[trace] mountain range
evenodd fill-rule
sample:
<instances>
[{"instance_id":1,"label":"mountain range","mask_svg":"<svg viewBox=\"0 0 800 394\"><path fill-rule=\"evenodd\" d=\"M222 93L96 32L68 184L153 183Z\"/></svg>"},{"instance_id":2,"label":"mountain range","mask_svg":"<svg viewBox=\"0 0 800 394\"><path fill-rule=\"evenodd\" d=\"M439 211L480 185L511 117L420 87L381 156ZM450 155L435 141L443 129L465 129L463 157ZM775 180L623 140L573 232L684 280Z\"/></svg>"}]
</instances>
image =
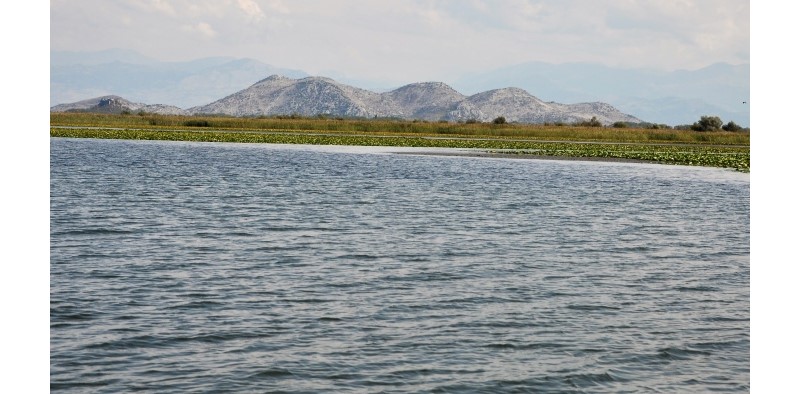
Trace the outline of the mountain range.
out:
<instances>
[{"instance_id":1,"label":"mountain range","mask_svg":"<svg viewBox=\"0 0 800 394\"><path fill-rule=\"evenodd\" d=\"M572 104L545 102L519 88L496 89L468 96L463 95L442 82L413 83L384 93L378 93L343 84L326 77L309 77L294 79L283 76L273 75L256 83L245 89L208 104L184 109L167 105L149 105L132 102L118 96L105 96L52 107L53 112L79 111L104 112L142 111L163 114L181 114L188 115L205 114L239 116L264 116L296 114L306 116L326 115L339 117L416 119L432 121L474 121L487 122L501 116L509 122L532 123L560 122L567 123L586 121L594 118L606 125L616 122L643 122L636 117L622 113L609 104L599 102Z\"/></svg>"},{"instance_id":2,"label":"mountain range","mask_svg":"<svg viewBox=\"0 0 800 394\"><path fill-rule=\"evenodd\" d=\"M532 62L468 75L455 75L445 82L460 92L471 95L513 86L534 94L548 103L605 102L623 112L652 123L691 124L704 115L720 116L724 121L732 120L743 126L749 125L749 64L738 65L716 64L697 70L658 71L641 69L624 69L585 63L552 64ZM125 97L133 103L165 103L184 109L207 105L220 98L237 93L268 75L281 75L299 80L310 75L304 71L277 67L252 59L225 57L212 57L182 62L164 62L152 59L130 50L113 49L96 52L78 52L50 51L50 106L79 101L91 97ZM352 79L334 72L337 81L383 93L395 91L395 97L403 92L390 82ZM435 104L431 110L415 109L426 118L434 118L442 104ZM462 113L474 113L467 100L458 110ZM161 110L175 110L165 107Z\"/></svg>"}]
</instances>

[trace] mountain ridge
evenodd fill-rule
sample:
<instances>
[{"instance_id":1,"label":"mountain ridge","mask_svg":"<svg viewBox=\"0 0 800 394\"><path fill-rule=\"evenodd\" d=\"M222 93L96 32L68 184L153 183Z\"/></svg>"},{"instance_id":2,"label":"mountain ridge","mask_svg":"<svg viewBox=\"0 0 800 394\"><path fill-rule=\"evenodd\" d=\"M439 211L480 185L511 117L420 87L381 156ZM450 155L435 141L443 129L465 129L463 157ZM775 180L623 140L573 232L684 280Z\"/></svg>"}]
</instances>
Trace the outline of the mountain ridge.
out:
<instances>
[{"instance_id":1,"label":"mountain ridge","mask_svg":"<svg viewBox=\"0 0 800 394\"><path fill-rule=\"evenodd\" d=\"M240 91L208 104L187 109L189 114L217 114L233 116L263 116L296 114L306 116L326 115L330 116L396 118L411 120L415 119L433 121L462 121L473 120L487 122L501 116L510 122L531 123L587 121L594 117L604 124L619 122L641 123L640 119L621 112L609 104L600 102L592 103L565 104L545 102L522 89L513 87L492 90L468 96L462 94L443 82L421 82L408 84L385 93L378 93L344 84L329 78L317 76L294 79L273 74Z\"/></svg>"},{"instance_id":2,"label":"mountain ridge","mask_svg":"<svg viewBox=\"0 0 800 394\"><path fill-rule=\"evenodd\" d=\"M452 81L455 88L464 92L477 92L510 84L561 102L571 102L579 100L611 102L618 109L654 123L678 124L690 124L704 115L714 115L746 125L750 123L749 107L742 102L749 102L750 91L749 83L750 63L739 64L715 63L697 70L678 70L668 71L637 68L620 68L591 63L563 63L527 62L462 76Z\"/></svg>"},{"instance_id":3,"label":"mountain ridge","mask_svg":"<svg viewBox=\"0 0 800 394\"><path fill-rule=\"evenodd\" d=\"M188 115L265 116L288 115L316 116L320 115L357 118L396 118L408 120L445 121L473 121L487 122L502 116L509 122L530 123L562 122L569 123L585 121L595 118L606 126L615 122L642 123L640 119L621 112L609 104L600 102L569 104L546 102L519 88L511 87L491 90L468 96L462 94L443 82L422 82L408 84L387 92L378 93L344 84L327 77L313 76L295 79L275 74L257 81L249 87L207 104L183 109L172 105L134 103L114 94L51 107L51 112L83 111L88 112L132 112L141 111L162 114Z\"/></svg>"},{"instance_id":4,"label":"mountain ridge","mask_svg":"<svg viewBox=\"0 0 800 394\"><path fill-rule=\"evenodd\" d=\"M609 66L590 62L557 64L534 61L474 72L449 75L443 80L461 94L468 95L508 86L524 89L547 101L563 103L590 102L609 103L622 112L653 123L675 125L690 124L702 116L713 115L744 125L750 124L749 97L749 63L738 64L716 63L699 69L665 70ZM180 61L164 61L148 57L131 50L119 48L99 51L74 52L50 50L50 105L75 102L90 97L118 95L139 103L167 103L182 108L201 106L249 87L256 81L273 74L299 78L309 76L305 71L273 66L256 59L219 56ZM407 82L397 78L380 80L359 78L336 70L322 72L339 82L378 92L388 92ZM404 117L444 117L443 105L423 113L403 113Z\"/></svg>"},{"instance_id":5,"label":"mountain ridge","mask_svg":"<svg viewBox=\"0 0 800 394\"><path fill-rule=\"evenodd\" d=\"M98 97L79 101L72 103L61 104L51 107L51 112L86 112L109 113L135 112L139 111L165 115L188 115L186 111L178 107L162 104L146 104L133 102L116 95L106 95Z\"/></svg>"}]
</instances>

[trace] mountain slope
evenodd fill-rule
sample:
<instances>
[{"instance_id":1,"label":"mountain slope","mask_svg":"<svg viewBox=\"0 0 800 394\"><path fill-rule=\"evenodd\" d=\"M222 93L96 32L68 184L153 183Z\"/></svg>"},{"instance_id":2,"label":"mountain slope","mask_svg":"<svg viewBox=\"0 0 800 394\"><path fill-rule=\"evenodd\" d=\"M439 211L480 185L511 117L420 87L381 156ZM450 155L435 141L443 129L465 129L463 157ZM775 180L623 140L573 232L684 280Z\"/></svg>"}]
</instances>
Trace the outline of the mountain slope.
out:
<instances>
[{"instance_id":1,"label":"mountain slope","mask_svg":"<svg viewBox=\"0 0 800 394\"><path fill-rule=\"evenodd\" d=\"M400 112L397 117L406 118L433 120L446 119L448 112L466 97L449 86L440 82L425 82L419 83L409 84L384 94L400 108Z\"/></svg>"},{"instance_id":2,"label":"mountain slope","mask_svg":"<svg viewBox=\"0 0 800 394\"><path fill-rule=\"evenodd\" d=\"M248 88L206 105L190 108L188 112L198 114L222 114L234 116L251 116L297 114L307 116L312 116L321 114L352 117L362 117L385 116L393 111L379 94L345 85L323 77L309 77L297 80L274 75L256 83Z\"/></svg>"},{"instance_id":3,"label":"mountain slope","mask_svg":"<svg viewBox=\"0 0 800 394\"><path fill-rule=\"evenodd\" d=\"M459 103L449 116L453 120L472 119L484 122L490 121L499 116L504 116L508 122L533 123L559 122L570 123L584 121L594 117L602 123L607 125L616 122L628 122L637 123L642 121L638 118L622 113L612 106L605 103L593 103L563 104L552 102L545 102L519 88L505 88L492 90L476 94Z\"/></svg>"},{"instance_id":4,"label":"mountain slope","mask_svg":"<svg viewBox=\"0 0 800 394\"><path fill-rule=\"evenodd\" d=\"M115 95L108 95L66 104L62 104L51 107L51 112L79 112L110 113L117 114L125 112L136 112L141 111L149 113L168 115L188 115L186 111L178 107L160 104L150 105L139 103L135 103Z\"/></svg>"},{"instance_id":5,"label":"mountain slope","mask_svg":"<svg viewBox=\"0 0 800 394\"><path fill-rule=\"evenodd\" d=\"M188 109L192 114L221 114L235 116L285 115L294 114L312 116L321 114L350 117L391 117L407 119L462 121L473 119L480 121L490 121L502 115L509 122L535 123L584 121L595 117L605 125L619 121L628 122L642 122L633 116L624 114L605 103L562 104L543 101L518 88L497 89L466 97L442 82L431 82L411 84L385 93L377 93L342 84L328 78L314 77L295 79L274 75L245 89L209 104Z\"/></svg>"}]
</instances>

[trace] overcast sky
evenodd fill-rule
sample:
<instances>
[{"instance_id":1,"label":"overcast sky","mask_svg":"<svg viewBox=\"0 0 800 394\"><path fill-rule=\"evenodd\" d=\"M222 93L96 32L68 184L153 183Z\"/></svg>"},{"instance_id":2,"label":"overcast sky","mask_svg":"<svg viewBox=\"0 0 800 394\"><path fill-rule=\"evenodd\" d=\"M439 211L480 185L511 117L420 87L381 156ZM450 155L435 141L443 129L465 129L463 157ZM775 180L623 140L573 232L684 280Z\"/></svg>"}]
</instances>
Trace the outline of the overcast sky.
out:
<instances>
[{"instance_id":1,"label":"overcast sky","mask_svg":"<svg viewBox=\"0 0 800 394\"><path fill-rule=\"evenodd\" d=\"M696 69L717 62L737 64L750 62L750 8L748 0L427 0L379 1L349 0L50 0L50 50L90 51L117 48L131 49L160 60L188 60L210 56L250 57L276 66L300 69L315 75L337 74L354 78L393 80L443 80L449 77L532 61L556 63L573 62L591 62L615 66L666 69Z\"/></svg>"}]
</instances>

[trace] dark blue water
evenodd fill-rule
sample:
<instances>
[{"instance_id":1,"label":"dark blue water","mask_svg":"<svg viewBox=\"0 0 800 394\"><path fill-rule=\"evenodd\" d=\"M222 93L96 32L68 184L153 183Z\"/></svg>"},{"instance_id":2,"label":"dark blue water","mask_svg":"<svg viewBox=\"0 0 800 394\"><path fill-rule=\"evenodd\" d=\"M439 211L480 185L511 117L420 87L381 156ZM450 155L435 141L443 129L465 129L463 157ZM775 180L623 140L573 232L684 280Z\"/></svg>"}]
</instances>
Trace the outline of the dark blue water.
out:
<instances>
[{"instance_id":1,"label":"dark blue water","mask_svg":"<svg viewBox=\"0 0 800 394\"><path fill-rule=\"evenodd\" d=\"M749 175L717 169L639 164L489 159L389 154L392 149L59 139L51 139L50 379L52 391L81 392L490 392L749 392Z\"/></svg>"}]
</instances>

